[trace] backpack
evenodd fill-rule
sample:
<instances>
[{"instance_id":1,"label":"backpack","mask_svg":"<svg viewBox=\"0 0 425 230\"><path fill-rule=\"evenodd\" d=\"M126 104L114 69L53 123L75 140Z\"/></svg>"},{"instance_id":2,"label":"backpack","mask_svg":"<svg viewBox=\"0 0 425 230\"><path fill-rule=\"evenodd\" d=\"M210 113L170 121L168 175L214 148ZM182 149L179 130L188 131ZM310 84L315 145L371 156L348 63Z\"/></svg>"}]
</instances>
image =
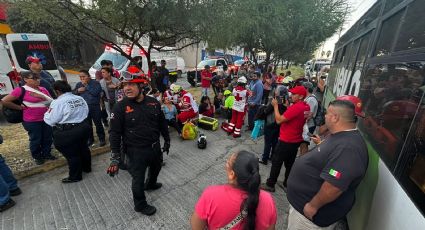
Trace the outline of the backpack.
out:
<instances>
[{"instance_id":1,"label":"backpack","mask_svg":"<svg viewBox=\"0 0 425 230\"><path fill-rule=\"evenodd\" d=\"M19 123L23 122L23 110L17 110L5 107L4 105L2 108L2 110L3 114L6 119L7 122L12 123ZM22 105L23 103L23 99L26 91L24 87L20 87L21 89L21 94L18 99L12 102L17 105Z\"/></svg>"},{"instance_id":2,"label":"backpack","mask_svg":"<svg viewBox=\"0 0 425 230\"><path fill-rule=\"evenodd\" d=\"M321 105L314 94L311 94L310 97L314 97L318 104L317 113L316 111L316 116L312 118L314 122L315 126L321 126L325 124L325 114L323 109Z\"/></svg>"}]
</instances>

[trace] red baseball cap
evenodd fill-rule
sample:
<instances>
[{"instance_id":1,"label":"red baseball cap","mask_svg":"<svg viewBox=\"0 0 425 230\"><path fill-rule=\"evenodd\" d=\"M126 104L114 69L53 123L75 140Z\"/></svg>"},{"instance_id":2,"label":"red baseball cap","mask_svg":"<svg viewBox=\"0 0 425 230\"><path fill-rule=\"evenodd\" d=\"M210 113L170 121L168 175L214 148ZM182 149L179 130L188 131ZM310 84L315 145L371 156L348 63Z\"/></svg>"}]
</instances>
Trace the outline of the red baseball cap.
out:
<instances>
[{"instance_id":1,"label":"red baseball cap","mask_svg":"<svg viewBox=\"0 0 425 230\"><path fill-rule=\"evenodd\" d=\"M355 113L356 115L361 117L364 118L365 116L364 112L362 112L362 103L361 99L355 96L351 95L342 95L337 97L336 100L345 100L349 101L353 103L355 107Z\"/></svg>"},{"instance_id":2,"label":"red baseball cap","mask_svg":"<svg viewBox=\"0 0 425 230\"><path fill-rule=\"evenodd\" d=\"M40 61L40 59L36 57L30 56L27 57L25 62L27 63L25 64L30 64L34 62L37 63L41 62Z\"/></svg>"},{"instance_id":3,"label":"red baseball cap","mask_svg":"<svg viewBox=\"0 0 425 230\"><path fill-rule=\"evenodd\" d=\"M306 87L301 86L297 86L293 88L288 91L293 94L297 94L303 96L303 98L305 98L307 94L307 92L305 88Z\"/></svg>"}]
</instances>

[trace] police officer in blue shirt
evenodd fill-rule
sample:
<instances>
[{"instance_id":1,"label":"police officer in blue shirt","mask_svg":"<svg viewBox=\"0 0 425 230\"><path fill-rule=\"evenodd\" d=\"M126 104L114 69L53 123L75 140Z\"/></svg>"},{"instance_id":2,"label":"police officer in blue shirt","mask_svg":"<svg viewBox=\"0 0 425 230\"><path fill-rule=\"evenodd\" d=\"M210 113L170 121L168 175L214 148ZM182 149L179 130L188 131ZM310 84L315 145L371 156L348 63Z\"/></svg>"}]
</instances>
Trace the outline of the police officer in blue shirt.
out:
<instances>
[{"instance_id":1,"label":"police officer in blue shirt","mask_svg":"<svg viewBox=\"0 0 425 230\"><path fill-rule=\"evenodd\" d=\"M62 179L62 183L72 183L82 180L82 172L91 172L91 154L87 143L90 133L91 126L87 120L89 108L86 102L82 97L72 94L70 85L64 81L57 81L53 84L53 88L58 96L58 98L52 102L49 109L44 115L44 121L49 125L53 127L53 131L54 145L64 156L67 160L69 168L69 177Z\"/></svg>"},{"instance_id":2,"label":"police officer in blue shirt","mask_svg":"<svg viewBox=\"0 0 425 230\"><path fill-rule=\"evenodd\" d=\"M79 74L81 82L77 83L75 88L74 93L84 98L87 103L89 108L89 112L88 119L91 125L92 121L96 127L96 132L100 142L99 146L103 146L106 144L105 139L105 134L104 129L102 123L102 117L100 105L100 101L102 90L101 86L99 82L91 79L90 75L87 70L80 70ZM93 130L91 129L88 144L90 146L94 143Z\"/></svg>"}]
</instances>

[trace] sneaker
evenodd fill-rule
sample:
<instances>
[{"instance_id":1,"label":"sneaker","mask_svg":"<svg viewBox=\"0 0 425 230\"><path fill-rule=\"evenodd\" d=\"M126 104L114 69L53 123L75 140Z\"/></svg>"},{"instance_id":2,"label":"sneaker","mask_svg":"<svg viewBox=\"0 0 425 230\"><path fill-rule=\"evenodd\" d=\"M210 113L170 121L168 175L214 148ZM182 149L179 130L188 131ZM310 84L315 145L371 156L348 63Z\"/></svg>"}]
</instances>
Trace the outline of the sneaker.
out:
<instances>
[{"instance_id":1,"label":"sneaker","mask_svg":"<svg viewBox=\"0 0 425 230\"><path fill-rule=\"evenodd\" d=\"M156 190L162 187L162 183L156 183L153 185L149 185L146 183L144 187L145 192L146 191L149 191Z\"/></svg>"},{"instance_id":2,"label":"sneaker","mask_svg":"<svg viewBox=\"0 0 425 230\"><path fill-rule=\"evenodd\" d=\"M81 181L81 179L73 179L69 178L65 178L61 180L63 184L64 182L65 184L68 183L73 183Z\"/></svg>"},{"instance_id":3,"label":"sneaker","mask_svg":"<svg viewBox=\"0 0 425 230\"><path fill-rule=\"evenodd\" d=\"M267 185L266 183L262 183L260 186L260 189L270 192L275 192L275 188Z\"/></svg>"},{"instance_id":4,"label":"sneaker","mask_svg":"<svg viewBox=\"0 0 425 230\"><path fill-rule=\"evenodd\" d=\"M37 165L41 165L45 163L45 160L43 159L34 159L35 164Z\"/></svg>"},{"instance_id":5,"label":"sneaker","mask_svg":"<svg viewBox=\"0 0 425 230\"><path fill-rule=\"evenodd\" d=\"M22 192L22 191L19 187L10 191L9 192L10 196L17 196L23 193Z\"/></svg>"},{"instance_id":6,"label":"sneaker","mask_svg":"<svg viewBox=\"0 0 425 230\"><path fill-rule=\"evenodd\" d=\"M135 207L134 210L137 212L139 212L145 215L151 216L152 215L156 213L156 208L153 206L146 204L143 208L139 208Z\"/></svg>"},{"instance_id":7,"label":"sneaker","mask_svg":"<svg viewBox=\"0 0 425 230\"><path fill-rule=\"evenodd\" d=\"M5 204L1 205L0 206L0 212L6 211L8 209L12 207L17 203L11 199L9 199Z\"/></svg>"},{"instance_id":8,"label":"sneaker","mask_svg":"<svg viewBox=\"0 0 425 230\"><path fill-rule=\"evenodd\" d=\"M264 164L262 165L267 165L268 164L268 160L265 160L259 159L259 163Z\"/></svg>"},{"instance_id":9,"label":"sneaker","mask_svg":"<svg viewBox=\"0 0 425 230\"><path fill-rule=\"evenodd\" d=\"M57 160L57 157L56 157L52 155L47 155L49 156L45 156L44 159L47 160Z\"/></svg>"},{"instance_id":10,"label":"sneaker","mask_svg":"<svg viewBox=\"0 0 425 230\"><path fill-rule=\"evenodd\" d=\"M99 143L99 147L102 147L106 145L106 141L105 140L101 140Z\"/></svg>"},{"instance_id":11,"label":"sneaker","mask_svg":"<svg viewBox=\"0 0 425 230\"><path fill-rule=\"evenodd\" d=\"M233 138L237 138L242 137L240 136L242 135L238 134L233 133L232 137L233 135Z\"/></svg>"}]
</instances>

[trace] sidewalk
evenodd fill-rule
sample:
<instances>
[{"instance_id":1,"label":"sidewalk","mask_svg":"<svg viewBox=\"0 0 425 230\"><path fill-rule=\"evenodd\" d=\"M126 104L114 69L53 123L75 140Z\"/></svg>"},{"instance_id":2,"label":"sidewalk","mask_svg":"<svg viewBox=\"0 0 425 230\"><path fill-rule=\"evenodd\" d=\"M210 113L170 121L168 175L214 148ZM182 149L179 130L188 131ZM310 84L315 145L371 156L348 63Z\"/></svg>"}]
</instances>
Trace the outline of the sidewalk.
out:
<instances>
[{"instance_id":1,"label":"sidewalk","mask_svg":"<svg viewBox=\"0 0 425 230\"><path fill-rule=\"evenodd\" d=\"M67 176L67 168L63 167L44 173L23 179L19 183L24 193L16 198L17 206L0 215L0 229L8 230L21 229L152 229L190 229L189 220L196 202L204 188L209 185L226 183L226 177L224 168L226 159L231 152L237 149L244 149L258 153L262 153L263 143L262 138L257 144L250 140L248 133L244 133L242 138L234 139L226 135L222 130L210 131L200 130L207 136L208 146L206 150L199 150L196 146L196 141L183 141L178 138L177 134L174 130L170 132L172 138L170 155L165 157L166 164L159 175L159 182L163 183L163 187L159 190L147 193L148 202L156 206L157 212L154 216L148 217L133 211L131 191L131 179L127 171L122 171L113 179L106 174L106 169L109 163L109 154L104 154L93 158L93 173L85 174L82 182L71 184L60 184L60 179ZM278 221L276 229L286 229L288 206L285 194L281 188L277 186L277 191L273 193L278 211ZM262 180L265 181L271 166L260 165Z\"/></svg>"}]
</instances>

